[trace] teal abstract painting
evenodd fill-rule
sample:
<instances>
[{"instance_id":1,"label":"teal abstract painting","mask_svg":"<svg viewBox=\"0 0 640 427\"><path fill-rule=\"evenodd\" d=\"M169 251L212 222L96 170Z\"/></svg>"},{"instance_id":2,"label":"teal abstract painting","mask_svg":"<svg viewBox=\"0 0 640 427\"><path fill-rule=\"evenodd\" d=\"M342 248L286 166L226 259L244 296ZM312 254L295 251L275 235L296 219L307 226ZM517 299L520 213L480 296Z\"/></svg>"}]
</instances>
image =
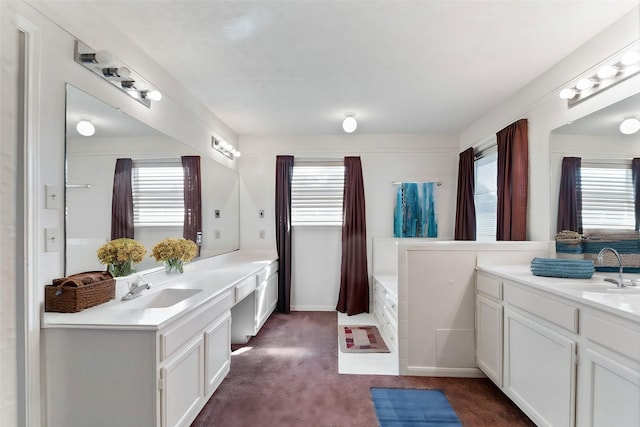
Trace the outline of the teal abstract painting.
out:
<instances>
[{"instance_id":1,"label":"teal abstract painting","mask_svg":"<svg viewBox=\"0 0 640 427\"><path fill-rule=\"evenodd\" d=\"M433 182L425 183L403 183L399 185L396 197L396 204L394 210L394 237L437 237L436 195L435 191L437 183Z\"/></svg>"}]
</instances>

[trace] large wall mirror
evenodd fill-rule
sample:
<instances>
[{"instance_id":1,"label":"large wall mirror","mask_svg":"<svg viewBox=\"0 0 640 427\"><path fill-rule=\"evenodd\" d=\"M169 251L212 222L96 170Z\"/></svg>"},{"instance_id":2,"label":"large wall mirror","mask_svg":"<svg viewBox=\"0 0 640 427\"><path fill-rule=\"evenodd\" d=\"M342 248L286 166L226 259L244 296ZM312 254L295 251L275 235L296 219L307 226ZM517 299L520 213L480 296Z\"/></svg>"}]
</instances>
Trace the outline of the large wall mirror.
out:
<instances>
[{"instance_id":1,"label":"large wall mirror","mask_svg":"<svg viewBox=\"0 0 640 427\"><path fill-rule=\"evenodd\" d=\"M555 236L556 230L562 158L567 157L581 157L583 162L589 162L605 164L626 163L630 165L632 157L640 157L640 132L630 135L625 135L620 132L619 125L625 118L634 117L640 117L640 94L635 94L607 107L553 130L551 134L550 144L551 200L551 237Z\"/></svg>"},{"instance_id":2,"label":"large wall mirror","mask_svg":"<svg viewBox=\"0 0 640 427\"><path fill-rule=\"evenodd\" d=\"M65 234L66 238L65 271L67 275L85 271L105 269L97 259L96 250L111 238L111 210L115 163L118 158L130 158L135 162L180 162L181 156L196 155L201 156L202 204L202 222L203 232L200 258L214 256L239 249L239 181L237 172L144 124L71 85L67 85L66 122L66 213ZM135 267L139 271L162 266L150 256L152 247L159 241L167 237L182 237L182 227L178 225L170 226L136 225L134 238L144 244L148 252L143 261ZM75 127L80 120L90 121L96 127L93 136L82 136Z\"/></svg>"}]
</instances>

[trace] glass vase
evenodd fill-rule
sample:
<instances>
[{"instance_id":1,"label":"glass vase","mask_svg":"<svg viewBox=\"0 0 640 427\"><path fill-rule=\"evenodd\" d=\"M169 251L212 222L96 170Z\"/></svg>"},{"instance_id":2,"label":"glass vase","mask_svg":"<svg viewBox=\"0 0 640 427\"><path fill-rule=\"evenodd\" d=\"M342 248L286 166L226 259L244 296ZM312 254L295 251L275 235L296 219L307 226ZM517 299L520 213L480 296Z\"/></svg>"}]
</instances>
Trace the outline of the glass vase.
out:
<instances>
[{"instance_id":1,"label":"glass vase","mask_svg":"<svg viewBox=\"0 0 640 427\"><path fill-rule=\"evenodd\" d=\"M172 258L167 260L166 260L164 265L165 267L165 272L169 274L176 274L183 273L183 261L179 259Z\"/></svg>"},{"instance_id":2,"label":"glass vase","mask_svg":"<svg viewBox=\"0 0 640 427\"><path fill-rule=\"evenodd\" d=\"M109 265L109 270L114 277L123 277L128 276L135 273L135 269L131 260L127 260L129 261L125 261L112 264Z\"/></svg>"}]
</instances>

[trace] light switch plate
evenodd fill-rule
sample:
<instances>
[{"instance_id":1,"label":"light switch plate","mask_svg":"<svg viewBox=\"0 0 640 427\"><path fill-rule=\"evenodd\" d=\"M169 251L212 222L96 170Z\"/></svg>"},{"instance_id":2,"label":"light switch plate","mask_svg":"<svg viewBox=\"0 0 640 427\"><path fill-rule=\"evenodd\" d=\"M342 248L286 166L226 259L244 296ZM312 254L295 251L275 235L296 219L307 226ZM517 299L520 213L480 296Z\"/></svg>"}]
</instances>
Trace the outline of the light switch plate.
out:
<instances>
[{"instance_id":1,"label":"light switch plate","mask_svg":"<svg viewBox=\"0 0 640 427\"><path fill-rule=\"evenodd\" d=\"M45 252L55 252L60 251L60 237L58 228L45 228Z\"/></svg>"},{"instance_id":2,"label":"light switch plate","mask_svg":"<svg viewBox=\"0 0 640 427\"><path fill-rule=\"evenodd\" d=\"M45 209L60 209L60 202L61 198L58 187L50 185L45 185Z\"/></svg>"}]
</instances>

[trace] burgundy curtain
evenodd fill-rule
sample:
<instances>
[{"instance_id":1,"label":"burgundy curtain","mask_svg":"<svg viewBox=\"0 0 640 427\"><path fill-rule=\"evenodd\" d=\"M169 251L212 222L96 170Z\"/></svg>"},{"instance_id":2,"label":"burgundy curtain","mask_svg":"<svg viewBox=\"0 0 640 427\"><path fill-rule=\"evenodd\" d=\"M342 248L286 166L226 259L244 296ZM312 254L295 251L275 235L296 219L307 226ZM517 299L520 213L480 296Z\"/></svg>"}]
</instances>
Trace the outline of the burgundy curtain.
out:
<instances>
[{"instance_id":1,"label":"burgundy curtain","mask_svg":"<svg viewBox=\"0 0 640 427\"><path fill-rule=\"evenodd\" d=\"M279 260L278 285L278 292L277 311L289 314L290 308L292 255L291 222L291 178L294 161L294 156L276 156L276 191L275 198L276 240L277 252Z\"/></svg>"},{"instance_id":2,"label":"burgundy curtain","mask_svg":"<svg viewBox=\"0 0 640 427\"><path fill-rule=\"evenodd\" d=\"M134 238L133 202L132 189L132 159L128 158L119 158L116 162L114 175L112 199L111 240L122 238Z\"/></svg>"},{"instance_id":3,"label":"burgundy curtain","mask_svg":"<svg viewBox=\"0 0 640 427\"><path fill-rule=\"evenodd\" d=\"M632 158L632 178L634 190L634 196L635 218L635 230L638 231L640 227L640 158Z\"/></svg>"},{"instance_id":4,"label":"burgundy curtain","mask_svg":"<svg viewBox=\"0 0 640 427\"><path fill-rule=\"evenodd\" d=\"M557 231L569 230L581 233L583 232L582 219L582 206L581 175L580 171L581 165L581 158L577 157L563 157L562 164L558 205Z\"/></svg>"},{"instance_id":5,"label":"burgundy curtain","mask_svg":"<svg viewBox=\"0 0 640 427\"><path fill-rule=\"evenodd\" d=\"M497 132L498 166L497 174L498 178L497 187L498 192L496 240L506 240L517 241L526 240L526 223L528 188L528 124L527 119L522 119Z\"/></svg>"},{"instance_id":6,"label":"burgundy curtain","mask_svg":"<svg viewBox=\"0 0 640 427\"><path fill-rule=\"evenodd\" d=\"M459 154L458 182L454 240L476 240L476 215L474 199L475 180L474 177L474 151L472 147Z\"/></svg>"},{"instance_id":7,"label":"burgundy curtain","mask_svg":"<svg viewBox=\"0 0 640 427\"><path fill-rule=\"evenodd\" d=\"M345 157L344 161L345 167L345 175L343 203L342 251L340 289L337 307L338 311L352 315L369 312L369 280L367 266L366 223L366 216L363 179L360 157Z\"/></svg>"},{"instance_id":8,"label":"burgundy curtain","mask_svg":"<svg viewBox=\"0 0 640 427\"><path fill-rule=\"evenodd\" d=\"M198 244L198 250L196 256L200 256L200 248L202 237L202 220L201 197L201 169L199 156L181 156L184 175L184 214L183 237Z\"/></svg>"}]
</instances>

